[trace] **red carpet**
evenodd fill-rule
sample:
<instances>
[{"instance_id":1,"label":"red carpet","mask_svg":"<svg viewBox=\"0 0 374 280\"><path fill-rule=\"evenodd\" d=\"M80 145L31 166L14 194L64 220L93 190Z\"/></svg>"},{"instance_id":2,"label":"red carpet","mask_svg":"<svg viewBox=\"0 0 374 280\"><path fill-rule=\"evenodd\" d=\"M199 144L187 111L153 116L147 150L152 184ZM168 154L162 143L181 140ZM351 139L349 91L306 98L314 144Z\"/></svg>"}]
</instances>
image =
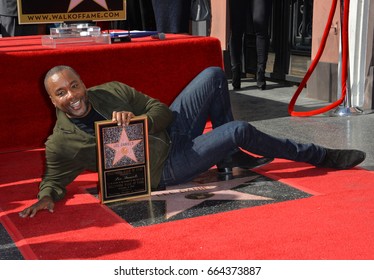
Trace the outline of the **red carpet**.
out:
<instances>
[{"instance_id":1,"label":"red carpet","mask_svg":"<svg viewBox=\"0 0 374 280\"><path fill-rule=\"evenodd\" d=\"M97 179L96 174L85 174L69 187L67 198L56 205L54 213L40 212L33 218L22 219L18 217L18 212L35 201L35 197L42 172L43 149L24 152L0 154L0 194L1 222L7 230L26 259L264 259L348 259L357 260L374 258L374 191L373 187L374 173L360 169L345 171L336 171L315 168L308 165L281 160L276 160L256 172L312 194L312 197L181 220L148 226L134 228L115 214L106 206L102 206L96 198L86 192L87 188L95 187Z\"/></svg>"}]
</instances>

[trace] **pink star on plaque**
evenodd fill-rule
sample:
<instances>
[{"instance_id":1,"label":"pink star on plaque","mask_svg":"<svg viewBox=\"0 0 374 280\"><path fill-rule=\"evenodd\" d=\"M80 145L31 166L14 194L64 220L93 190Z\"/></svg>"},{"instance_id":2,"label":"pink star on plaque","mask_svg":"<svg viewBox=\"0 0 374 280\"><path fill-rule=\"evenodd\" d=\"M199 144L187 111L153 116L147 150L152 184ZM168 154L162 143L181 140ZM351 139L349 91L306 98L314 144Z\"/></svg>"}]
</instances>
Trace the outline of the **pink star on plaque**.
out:
<instances>
[{"instance_id":1,"label":"pink star on plaque","mask_svg":"<svg viewBox=\"0 0 374 280\"><path fill-rule=\"evenodd\" d=\"M134 147L139 144L142 140L129 140L125 127L124 129L123 127L119 141L115 143L107 144L105 145L108 147L114 150L115 154L112 165L113 164L114 165L120 161L123 157L127 157L136 162L138 161L134 152Z\"/></svg>"},{"instance_id":2,"label":"pink star on plaque","mask_svg":"<svg viewBox=\"0 0 374 280\"><path fill-rule=\"evenodd\" d=\"M68 12L69 12L85 0L70 0L69 9L68 7ZM92 0L95 2L107 10L108 10L108 6L107 5L106 0Z\"/></svg>"}]
</instances>

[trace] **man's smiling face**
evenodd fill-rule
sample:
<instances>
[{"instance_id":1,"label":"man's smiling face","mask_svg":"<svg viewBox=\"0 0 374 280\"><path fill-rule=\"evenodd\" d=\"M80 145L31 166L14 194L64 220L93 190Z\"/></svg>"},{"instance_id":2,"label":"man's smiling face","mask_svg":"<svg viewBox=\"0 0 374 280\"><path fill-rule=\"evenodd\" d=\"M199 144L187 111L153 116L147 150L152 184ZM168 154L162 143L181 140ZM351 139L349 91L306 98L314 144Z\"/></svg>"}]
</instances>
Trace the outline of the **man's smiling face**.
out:
<instances>
[{"instance_id":1,"label":"man's smiling face","mask_svg":"<svg viewBox=\"0 0 374 280\"><path fill-rule=\"evenodd\" d=\"M46 85L46 89L50 97L52 102L57 108L66 113L69 118L81 118L87 115L91 108L91 106L88 101L87 93L86 88L80 77L68 69L65 69L61 71L54 74L47 80Z\"/></svg>"}]
</instances>

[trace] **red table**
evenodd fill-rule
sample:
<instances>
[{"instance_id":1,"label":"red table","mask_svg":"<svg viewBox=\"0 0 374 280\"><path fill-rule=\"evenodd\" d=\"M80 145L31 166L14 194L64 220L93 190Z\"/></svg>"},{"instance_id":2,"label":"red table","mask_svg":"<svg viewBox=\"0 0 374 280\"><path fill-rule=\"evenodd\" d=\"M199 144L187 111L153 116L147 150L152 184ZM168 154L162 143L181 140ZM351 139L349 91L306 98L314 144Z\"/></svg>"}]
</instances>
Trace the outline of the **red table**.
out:
<instances>
[{"instance_id":1,"label":"red table","mask_svg":"<svg viewBox=\"0 0 374 280\"><path fill-rule=\"evenodd\" d=\"M166 34L166 40L156 40L149 37L133 39L131 43L123 43L103 45L77 46L62 47L57 49L42 46L40 36L13 37L0 39L0 71L1 93L0 112L1 116L0 133L0 152L42 147L46 137L50 134L55 117L55 112L43 87L43 79L46 72L54 66L63 64L71 66L77 70L87 87L109 81L118 80L166 103L170 104L178 94L200 71L209 66L216 66L223 67L222 54L220 43L217 38L195 36Z\"/></svg>"}]
</instances>

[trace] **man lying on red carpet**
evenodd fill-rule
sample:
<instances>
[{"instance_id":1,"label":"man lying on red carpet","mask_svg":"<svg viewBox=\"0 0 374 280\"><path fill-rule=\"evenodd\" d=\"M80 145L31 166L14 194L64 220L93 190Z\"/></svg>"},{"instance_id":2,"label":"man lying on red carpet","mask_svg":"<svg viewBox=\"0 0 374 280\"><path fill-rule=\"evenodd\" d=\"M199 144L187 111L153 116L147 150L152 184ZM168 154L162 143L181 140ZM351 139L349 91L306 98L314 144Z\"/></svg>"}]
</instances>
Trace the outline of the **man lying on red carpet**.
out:
<instances>
[{"instance_id":1,"label":"man lying on red carpet","mask_svg":"<svg viewBox=\"0 0 374 280\"><path fill-rule=\"evenodd\" d=\"M45 87L53 104L56 108L57 120L52 134L46 142L46 166L45 173L39 187L38 201L20 212L21 217L33 217L39 210L46 209L53 212L55 202L62 199L66 193L66 187L81 173L86 170L97 171L96 154L96 142L94 126L95 121L110 119L125 127L134 116L146 115L148 120L151 188L155 190L188 181L217 164L218 172L229 172L235 167L250 169L269 163L274 158L282 158L311 164L315 166L338 169L349 169L363 162L367 154L358 150L348 150L330 149L313 144L297 143L293 140L276 138L260 131L247 122L234 120L231 108L227 80L221 68L215 67L207 68L194 78L177 97L170 107L120 82L110 82L87 89L77 72L68 66L56 66L47 73L44 82ZM204 134L204 129L208 118L212 124L212 130ZM240 149L259 155L264 157L252 157Z\"/></svg>"}]
</instances>

